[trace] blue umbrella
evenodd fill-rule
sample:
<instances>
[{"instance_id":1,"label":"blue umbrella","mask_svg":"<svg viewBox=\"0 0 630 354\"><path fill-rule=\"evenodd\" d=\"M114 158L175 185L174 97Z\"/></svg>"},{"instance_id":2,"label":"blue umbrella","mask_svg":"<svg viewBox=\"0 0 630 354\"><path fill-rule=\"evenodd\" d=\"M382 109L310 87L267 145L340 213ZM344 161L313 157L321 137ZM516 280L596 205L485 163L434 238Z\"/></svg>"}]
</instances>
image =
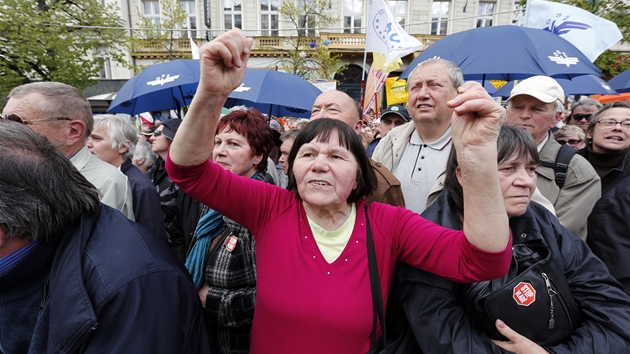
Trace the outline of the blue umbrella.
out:
<instances>
[{"instance_id":1,"label":"blue umbrella","mask_svg":"<svg viewBox=\"0 0 630 354\"><path fill-rule=\"evenodd\" d=\"M597 76L593 75L584 75L569 79L556 78L557 81L564 90L566 95L581 95L604 94L613 94L618 93L610 87L607 83ZM510 93L515 84L514 80L505 85L491 96L508 98Z\"/></svg>"},{"instance_id":2,"label":"blue umbrella","mask_svg":"<svg viewBox=\"0 0 630 354\"><path fill-rule=\"evenodd\" d=\"M175 109L179 112L179 108L189 105L196 92L200 77L200 71L199 60L185 60L180 59L153 65L146 68L122 86L106 113L124 113L133 115L145 112Z\"/></svg>"},{"instance_id":3,"label":"blue umbrella","mask_svg":"<svg viewBox=\"0 0 630 354\"><path fill-rule=\"evenodd\" d=\"M482 27L448 35L427 47L409 66L402 74L400 78L407 78L412 70L424 60L437 57L452 61L461 68L466 80L484 80L492 79L509 81L517 79L522 79L536 75L543 75L561 78L571 78L576 76L590 74L601 75L597 68L573 45L558 35L539 29L508 25L500 26Z\"/></svg>"},{"instance_id":4,"label":"blue umbrella","mask_svg":"<svg viewBox=\"0 0 630 354\"><path fill-rule=\"evenodd\" d=\"M318 95L322 93L322 91L309 82L296 75L281 72L273 70L255 69L247 69L244 76L242 84L230 94L224 107L232 107L238 105L242 105L255 108L266 114L271 114L278 117L286 116L307 118L310 117L312 106Z\"/></svg>"},{"instance_id":5,"label":"blue umbrella","mask_svg":"<svg viewBox=\"0 0 630 354\"><path fill-rule=\"evenodd\" d=\"M620 73L607 82L608 84L619 93L630 92L630 69Z\"/></svg>"}]
</instances>

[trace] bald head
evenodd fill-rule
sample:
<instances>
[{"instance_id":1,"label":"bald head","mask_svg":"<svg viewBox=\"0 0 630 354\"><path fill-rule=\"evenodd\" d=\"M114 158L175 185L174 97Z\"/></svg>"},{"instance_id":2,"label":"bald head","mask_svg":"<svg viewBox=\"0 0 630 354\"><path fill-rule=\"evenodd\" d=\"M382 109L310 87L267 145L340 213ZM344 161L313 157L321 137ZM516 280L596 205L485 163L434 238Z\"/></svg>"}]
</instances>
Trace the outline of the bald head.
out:
<instances>
[{"instance_id":1,"label":"bald head","mask_svg":"<svg viewBox=\"0 0 630 354\"><path fill-rule=\"evenodd\" d=\"M360 119L361 111L356 102L350 96L343 92L339 91L327 91L318 96L312 108L311 120L315 120L321 118L328 118L340 120L351 126L358 134L361 130L363 123Z\"/></svg>"}]
</instances>

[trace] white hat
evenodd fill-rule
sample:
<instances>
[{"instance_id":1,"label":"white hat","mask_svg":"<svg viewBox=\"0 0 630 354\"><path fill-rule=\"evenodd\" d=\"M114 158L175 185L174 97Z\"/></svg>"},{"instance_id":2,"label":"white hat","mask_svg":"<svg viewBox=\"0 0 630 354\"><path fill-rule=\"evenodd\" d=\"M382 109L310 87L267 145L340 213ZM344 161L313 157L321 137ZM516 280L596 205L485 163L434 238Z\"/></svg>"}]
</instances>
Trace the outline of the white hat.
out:
<instances>
[{"instance_id":1,"label":"white hat","mask_svg":"<svg viewBox=\"0 0 630 354\"><path fill-rule=\"evenodd\" d=\"M529 95L545 103L551 103L557 100L563 103L565 96L564 91L555 79L547 76L534 76L520 81L512 90L508 102L513 98L520 95Z\"/></svg>"}]
</instances>

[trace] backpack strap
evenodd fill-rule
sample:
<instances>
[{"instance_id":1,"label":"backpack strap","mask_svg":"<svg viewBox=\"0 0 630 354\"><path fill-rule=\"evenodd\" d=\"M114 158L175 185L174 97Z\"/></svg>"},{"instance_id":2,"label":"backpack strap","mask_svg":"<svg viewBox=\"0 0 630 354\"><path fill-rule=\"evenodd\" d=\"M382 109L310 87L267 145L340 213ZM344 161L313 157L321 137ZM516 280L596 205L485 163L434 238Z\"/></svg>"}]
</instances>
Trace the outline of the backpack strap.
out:
<instances>
[{"instance_id":1,"label":"backpack strap","mask_svg":"<svg viewBox=\"0 0 630 354\"><path fill-rule=\"evenodd\" d=\"M543 167L553 168L555 173L555 181L559 188L563 188L567 176L568 166L570 162L573 157L577 152L577 150L565 144L566 145L561 145L561 148L556 157L555 163L550 162L546 161L540 161Z\"/></svg>"}]
</instances>

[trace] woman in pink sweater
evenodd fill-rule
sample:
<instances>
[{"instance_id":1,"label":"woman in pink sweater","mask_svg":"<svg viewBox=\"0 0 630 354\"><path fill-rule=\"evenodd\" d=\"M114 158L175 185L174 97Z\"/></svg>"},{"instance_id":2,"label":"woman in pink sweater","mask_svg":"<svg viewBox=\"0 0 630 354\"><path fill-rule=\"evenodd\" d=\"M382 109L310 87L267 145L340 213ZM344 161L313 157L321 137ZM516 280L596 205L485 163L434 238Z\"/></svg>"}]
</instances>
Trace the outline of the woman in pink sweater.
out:
<instances>
[{"instance_id":1,"label":"woman in pink sweater","mask_svg":"<svg viewBox=\"0 0 630 354\"><path fill-rule=\"evenodd\" d=\"M209 160L215 130L221 108L230 92L239 85L243 77L252 42L238 30L231 30L201 48L201 80L193 103L172 145L167 165L168 174L181 188L201 202L238 222L251 231L256 239L257 275L257 294L251 342L251 353L366 353L370 347L373 314L366 246L365 197L374 190L376 183L367 155L354 131L343 122L323 119L310 123L297 137L289 157L289 191L231 174ZM508 223L497 176L496 138L504 115L503 109L488 96L480 85L466 84L460 88L460 95L449 103L458 114L453 120L453 142L460 153L466 211L475 216L467 219L463 231L455 231L436 225L405 209L378 203L370 204L367 210L371 224L382 290L385 304L395 263L401 261L455 281L472 282L500 277L507 272L511 256Z\"/></svg>"}]
</instances>

